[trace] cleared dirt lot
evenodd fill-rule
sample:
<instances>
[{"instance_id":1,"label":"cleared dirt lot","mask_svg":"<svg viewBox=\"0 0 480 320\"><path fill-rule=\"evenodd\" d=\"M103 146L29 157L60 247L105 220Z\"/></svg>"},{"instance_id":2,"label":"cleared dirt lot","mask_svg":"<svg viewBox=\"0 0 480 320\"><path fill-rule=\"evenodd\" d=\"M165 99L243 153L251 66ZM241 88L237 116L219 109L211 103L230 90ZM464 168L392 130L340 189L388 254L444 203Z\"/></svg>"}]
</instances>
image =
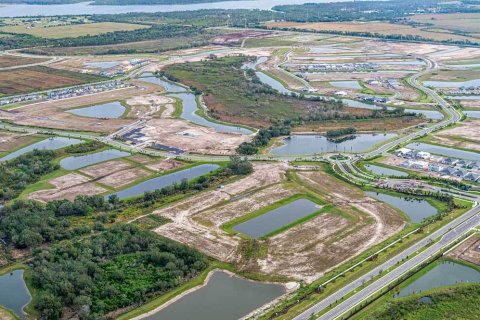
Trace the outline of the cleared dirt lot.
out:
<instances>
[{"instance_id":1,"label":"cleared dirt lot","mask_svg":"<svg viewBox=\"0 0 480 320\"><path fill-rule=\"evenodd\" d=\"M16 149L34 142L40 138L27 134L22 134L10 132L0 131L0 153L5 152L9 152Z\"/></svg>"},{"instance_id":2,"label":"cleared dirt lot","mask_svg":"<svg viewBox=\"0 0 480 320\"><path fill-rule=\"evenodd\" d=\"M170 159L166 159L161 161L146 165L146 167L152 170L160 172L171 170L182 167L183 165L184 164Z\"/></svg>"},{"instance_id":3,"label":"cleared dirt lot","mask_svg":"<svg viewBox=\"0 0 480 320\"><path fill-rule=\"evenodd\" d=\"M475 150L480 150L480 119L474 120L468 120L461 123L450 129L443 130L433 134L433 141L445 145L459 148L463 148Z\"/></svg>"},{"instance_id":4,"label":"cleared dirt lot","mask_svg":"<svg viewBox=\"0 0 480 320\"><path fill-rule=\"evenodd\" d=\"M15 66L26 65L36 63L40 63L49 60L48 58L41 58L25 57L9 55L0 55L0 68L10 67Z\"/></svg>"},{"instance_id":5,"label":"cleared dirt lot","mask_svg":"<svg viewBox=\"0 0 480 320\"><path fill-rule=\"evenodd\" d=\"M252 140L252 136L217 132L213 129L194 125L183 120L173 119L151 119L141 130L145 140L177 148L185 151L191 153L218 154L234 154L237 146L243 142Z\"/></svg>"},{"instance_id":6,"label":"cleared dirt lot","mask_svg":"<svg viewBox=\"0 0 480 320\"><path fill-rule=\"evenodd\" d=\"M282 164L264 164L255 164L255 172L250 176L228 185L220 190L209 191L154 212L173 221L156 229L159 234L193 246L213 257L236 264L241 270L265 273L285 276L310 282L328 270L391 236L402 229L404 223L403 219L396 211L385 205L364 196L362 192L342 183L320 171L307 171L297 172L299 178L305 185L290 182L285 184L286 165ZM310 220L266 240L246 240L234 235L230 235L221 229L222 224L298 193L308 191L317 193L326 203L335 205L332 209Z\"/></svg>"},{"instance_id":7,"label":"cleared dirt lot","mask_svg":"<svg viewBox=\"0 0 480 320\"><path fill-rule=\"evenodd\" d=\"M79 195L91 195L103 193L107 190L90 182L90 179L85 176L75 173L70 173L68 174L48 181L53 187L53 189L42 190L31 193L28 198L45 202L63 199L74 200L75 197Z\"/></svg>"},{"instance_id":8,"label":"cleared dirt lot","mask_svg":"<svg viewBox=\"0 0 480 320\"><path fill-rule=\"evenodd\" d=\"M464 242L459 246L449 253L448 256L457 259L461 259L472 263L480 266L480 235L475 235L477 236L473 236Z\"/></svg>"},{"instance_id":9,"label":"cleared dirt lot","mask_svg":"<svg viewBox=\"0 0 480 320\"><path fill-rule=\"evenodd\" d=\"M151 92L158 91L160 92L163 88L159 86L141 82L135 82L139 87L131 87L95 94L59 100L41 102L23 106L8 110L0 110L0 119L8 120L16 124L51 128L100 132L113 132L126 125L132 123L132 119L102 119L82 117L65 112L66 110L79 107L88 106L126 99Z\"/></svg>"}]
</instances>

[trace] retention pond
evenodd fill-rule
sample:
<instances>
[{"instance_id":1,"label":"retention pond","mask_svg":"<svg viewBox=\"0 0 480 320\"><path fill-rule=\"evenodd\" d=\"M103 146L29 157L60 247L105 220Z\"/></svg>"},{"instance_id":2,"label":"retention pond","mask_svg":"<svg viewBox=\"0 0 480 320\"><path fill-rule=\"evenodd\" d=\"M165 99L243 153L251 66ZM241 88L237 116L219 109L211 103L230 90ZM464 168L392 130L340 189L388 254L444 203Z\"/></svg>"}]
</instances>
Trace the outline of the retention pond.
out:
<instances>
[{"instance_id":1,"label":"retention pond","mask_svg":"<svg viewBox=\"0 0 480 320\"><path fill-rule=\"evenodd\" d=\"M66 112L69 113L84 117L96 118L105 119L113 119L120 118L125 112L126 109L120 102L117 101L113 102L107 103L86 107L67 110Z\"/></svg>"},{"instance_id":2,"label":"retention pond","mask_svg":"<svg viewBox=\"0 0 480 320\"><path fill-rule=\"evenodd\" d=\"M98 152L79 156L74 156L65 158L60 161L60 166L65 169L70 170L74 170L94 164L122 157L129 156L131 153L121 151L114 149L110 149Z\"/></svg>"},{"instance_id":3,"label":"retention pond","mask_svg":"<svg viewBox=\"0 0 480 320\"><path fill-rule=\"evenodd\" d=\"M22 318L26 315L23 309L31 300L31 296L23 278L24 270L22 269L18 269L4 275L0 276L0 305L5 308L10 310L16 315L21 318Z\"/></svg>"},{"instance_id":4,"label":"retention pond","mask_svg":"<svg viewBox=\"0 0 480 320\"><path fill-rule=\"evenodd\" d=\"M13 159L19 156L34 150L55 150L83 142L82 140L72 138L58 137L53 137L35 143L28 146L20 149L11 153L0 159L0 161L4 161Z\"/></svg>"}]
</instances>

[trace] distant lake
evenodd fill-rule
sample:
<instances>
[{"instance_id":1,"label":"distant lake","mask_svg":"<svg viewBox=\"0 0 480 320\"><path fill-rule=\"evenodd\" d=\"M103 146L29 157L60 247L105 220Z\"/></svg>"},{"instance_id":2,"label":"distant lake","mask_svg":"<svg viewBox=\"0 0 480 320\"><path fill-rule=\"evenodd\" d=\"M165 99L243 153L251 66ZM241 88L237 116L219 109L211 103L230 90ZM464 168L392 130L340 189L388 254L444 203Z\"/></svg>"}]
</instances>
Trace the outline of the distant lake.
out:
<instances>
[{"instance_id":1,"label":"distant lake","mask_svg":"<svg viewBox=\"0 0 480 320\"><path fill-rule=\"evenodd\" d=\"M207 3L203 3L179 5L88 5L91 2L57 5L39 5L17 4L0 4L0 17L37 16L68 15L97 14L116 14L134 12L160 12L191 11L205 9L260 9L267 10L277 5L299 4L316 2L314 3L343 2L338 0L257 0L247 1L244 0L240 1L226 1Z\"/></svg>"},{"instance_id":2,"label":"distant lake","mask_svg":"<svg viewBox=\"0 0 480 320\"><path fill-rule=\"evenodd\" d=\"M116 102L111 102L92 106L67 110L66 112L80 116L85 117L104 119L113 119L120 118L124 113L126 109L119 101L114 101Z\"/></svg>"}]
</instances>

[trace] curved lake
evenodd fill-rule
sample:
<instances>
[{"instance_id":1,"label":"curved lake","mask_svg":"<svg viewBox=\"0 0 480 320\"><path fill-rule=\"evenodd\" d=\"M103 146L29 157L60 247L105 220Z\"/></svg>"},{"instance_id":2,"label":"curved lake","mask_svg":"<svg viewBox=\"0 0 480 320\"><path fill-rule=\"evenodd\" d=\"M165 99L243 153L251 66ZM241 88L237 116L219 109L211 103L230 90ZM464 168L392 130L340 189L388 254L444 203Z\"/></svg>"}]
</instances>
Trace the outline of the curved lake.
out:
<instances>
[{"instance_id":1,"label":"curved lake","mask_svg":"<svg viewBox=\"0 0 480 320\"><path fill-rule=\"evenodd\" d=\"M359 101L348 99L341 99L348 107L364 109L377 110L382 110L384 106L380 106ZM428 119L436 120L440 120L444 117L442 113L438 111L434 110L411 109L405 108L405 112L409 113L422 114ZM395 107L388 106L386 110L394 110Z\"/></svg>"},{"instance_id":2,"label":"curved lake","mask_svg":"<svg viewBox=\"0 0 480 320\"><path fill-rule=\"evenodd\" d=\"M221 319L224 320L235 320L243 317L263 305L281 296L285 291L284 286L276 284L271 284L252 281L230 275L221 271L214 271L206 285L182 297L177 301L153 314L144 318L148 320L184 320L188 319L203 320Z\"/></svg>"},{"instance_id":3,"label":"curved lake","mask_svg":"<svg viewBox=\"0 0 480 320\"><path fill-rule=\"evenodd\" d=\"M87 107L72 109L65 111L69 113L84 117L96 118L105 119L113 119L120 118L124 113L126 109L120 102L116 101L114 102L106 103Z\"/></svg>"},{"instance_id":4,"label":"curved lake","mask_svg":"<svg viewBox=\"0 0 480 320\"><path fill-rule=\"evenodd\" d=\"M82 140L72 138L58 137L53 137L35 143L26 147L25 147L13 152L2 158L0 158L0 161L4 161L13 159L21 155L36 149L41 150L54 150L62 148L83 142Z\"/></svg>"},{"instance_id":5,"label":"curved lake","mask_svg":"<svg viewBox=\"0 0 480 320\"><path fill-rule=\"evenodd\" d=\"M138 77L139 80L144 81L162 86L163 87L164 87L167 92L183 92L188 91L188 89L184 87L156 76L152 73L143 73L139 79Z\"/></svg>"},{"instance_id":6,"label":"curved lake","mask_svg":"<svg viewBox=\"0 0 480 320\"><path fill-rule=\"evenodd\" d=\"M398 297L406 296L415 293L445 286L454 285L460 283L480 283L480 272L472 268L455 262L445 261L432 269L399 291Z\"/></svg>"},{"instance_id":7,"label":"curved lake","mask_svg":"<svg viewBox=\"0 0 480 320\"><path fill-rule=\"evenodd\" d=\"M451 148L424 143L410 143L405 147L412 149L429 152L435 154L443 156L458 158L474 161L480 161L480 153Z\"/></svg>"},{"instance_id":8,"label":"curved lake","mask_svg":"<svg viewBox=\"0 0 480 320\"><path fill-rule=\"evenodd\" d=\"M161 176L141 182L128 188L115 193L120 199L137 196L141 195L147 191L152 191L166 187L174 184L181 183L183 179L191 180L200 176L211 172L216 170L220 167L215 164L203 164L197 166ZM108 194L104 199L108 199Z\"/></svg>"},{"instance_id":9,"label":"curved lake","mask_svg":"<svg viewBox=\"0 0 480 320\"><path fill-rule=\"evenodd\" d=\"M315 203L307 199L299 199L269 211L259 216L235 226L232 229L240 233L246 234L252 238L259 238L294 222L300 219L308 216L320 210L320 207Z\"/></svg>"},{"instance_id":10,"label":"curved lake","mask_svg":"<svg viewBox=\"0 0 480 320\"><path fill-rule=\"evenodd\" d=\"M408 176L408 173L401 171L388 168L381 166L370 164L365 164L364 167L368 170L376 174L380 175L401 177Z\"/></svg>"},{"instance_id":11,"label":"curved lake","mask_svg":"<svg viewBox=\"0 0 480 320\"><path fill-rule=\"evenodd\" d=\"M270 153L274 155L284 156L295 155L303 155L327 152L334 152L338 151L349 152L363 152L380 143L397 136L397 134L388 133L390 134L358 134L354 135L354 139L338 143L328 141L326 137L318 135L292 135L291 137L283 139L284 145L272 148Z\"/></svg>"},{"instance_id":12,"label":"curved lake","mask_svg":"<svg viewBox=\"0 0 480 320\"><path fill-rule=\"evenodd\" d=\"M60 166L65 169L70 170L74 170L94 164L114 159L131 155L130 153L121 151L114 149L110 149L98 152L79 156L73 156L65 158L60 161Z\"/></svg>"},{"instance_id":13,"label":"curved lake","mask_svg":"<svg viewBox=\"0 0 480 320\"><path fill-rule=\"evenodd\" d=\"M1 4L0 9L0 17L37 16L68 15L95 14L115 14L135 12L162 12L185 11L208 9L260 9L267 10L277 5L300 4L311 2L307 0L259 0L251 1L245 0L243 1L225 1L209 3L202 3L179 5L127 5L123 6L113 5L89 5L90 2L86 2L58 5L38 5L16 4ZM338 2L340 0L314 0L319 3Z\"/></svg>"},{"instance_id":14,"label":"curved lake","mask_svg":"<svg viewBox=\"0 0 480 320\"><path fill-rule=\"evenodd\" d=\"M250 130L242 127L230 125L222 124L210 121L204 118L196 113L199 109L195 95L191 93L172 93L167 96L178 98L182 100L182 105L183 105L181 117L194 123L204 126L213 128L219 132L224 132L246 134L250 134L253 132Z\"/></svg>"},{"instance_id":15,"label":"curved lake","mask_svg":"<svg viewBox=\"0 0 480 320\"><path fill-rule=\"evenodd\" d=\"M384 202L392 206L397 208L407 215L413 223L417 223L421 222L425 219L432 216L437 214L438 210L434 207L426 200L411 198L407 198L398 196L394 196L387 194L376 192L369 191L365 193L371 197Z\"/></svg>"},{"instance_id":16,"label":"curved lake","mask_svg":"<svg viewBox=\"0 0 480 320\"><path fill-rule=\"evenodd\" d=\"M24 271L23 269L19 269L1 276L0 277L0 305L5 308L10 310L16 315L21 318L27 314L22 310L31 300L31 296L23 278Z\"/></svg>"}]
</instances>

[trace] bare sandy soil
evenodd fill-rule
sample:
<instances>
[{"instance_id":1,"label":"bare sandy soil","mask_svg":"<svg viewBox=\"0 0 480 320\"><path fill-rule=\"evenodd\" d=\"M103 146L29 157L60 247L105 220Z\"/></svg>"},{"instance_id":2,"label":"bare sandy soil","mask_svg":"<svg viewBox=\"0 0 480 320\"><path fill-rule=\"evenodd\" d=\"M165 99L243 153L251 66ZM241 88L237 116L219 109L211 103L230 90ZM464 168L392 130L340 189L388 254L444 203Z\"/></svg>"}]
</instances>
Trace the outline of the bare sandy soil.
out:
<instances>
[{"instance_id":1,"label":"bare sandy soil","mask_svg":"<svg viewBox=\"0 0 480 320\"><path fill-rule=\"evenodd\" d=\"M145 155L141 155L138 154L131 156L127 159L129 159L138 163L144 164L151 163L157 160L159 158L153 158Z\"/></svg>"},{"instance_id":2,"label":"bare sandy soil","mask_svg":"<svg viewBox=\"0 0 480 320\"><path fill-rule=\"evenodd\" d=\"M182 163L170 159L166 159L158 162L153 163L146 166L148 168L155 171L162 172L164 171L171 170L182 167L183 165Z\"/></svg>"},{"instance_id":3,"label":"bare sandy soil","mask_svg":"<svg viewBox=\"0 0 480 320\"><path fill-rule=\"evenodd\" d=\"M75 197L79 195L91 195L103 193L107 190L90 182L90 179L82 175L75 173L71 173L48 181L55 188L37 191L30 194L28 198L45 202L63 199L74 200Z\"/></svg>"},{"instance_id":4,"label":"bare sandy soil","mask_svg":"<svg viewBox=\"0 0 480 320\"><path fill-rule=\"evenodd\" d=\"M136 96L127 100L126 103L132 107L127 117L136 118L140 118L146 115L156 115L162 118L170 118L175 109L174 105L175 101L174 99L169 97L153 94L146 95Z\"/></svg>"},{"instance_id":5,"label":"bare sandy soil","mask_svg":"<svg viewBox=\"0 0 480 320\"><path fill-rule=\"evenodd\" d=\"M131 168L132 164L128 162L120 160L113 160L94 165L81 169L79 171L93 178L100 178L112 173L124 170L124 169Z\"/></svg>"},{"instance_id":6,"label":"bare sandy soil","mask_svg":"<svg viewBox=\"0 0 480 320\"><path fill-rule=\"evenodd\" d=\"M444 130L438 132L433 134L434 140L435 141L445 145L460 148L464 148L469 149L476 150L480 151L480 119L472 120L465 121L452 128Z\"/></svg>"},{"instance_id":7,"label":"bare sandy soil","mask_svg":"<svg viewBox=\"0 0 480 320\"><path fill-rule=\"evenodd\" d=\"M457 259L461 259L472 263L480 266L480 236L473 236L467 240L460 245L448 254L448 256Z\"/></svg>"},{"instance_id":8,"label":"bare sandy soil","mask_svg":"<svg viewBox=\"0 0 480 320\"><path fill-rule=\"evenodd\" d=\"M132 120L126 119L101 119L82 117L65 112L66 110L74 108L99 104L108 102L121 100L155 91L161 91L162 87L155 85L142 82L134 82L139 83L139 87L134 87L126 88L90 95L59 100L36 103L9 110L0 110L0 119L8 120L16 124L51 128L88 131L101 132L113 132L126 125L132 123Z\"/></svg>"},{"instance_id":9,"label":"bare sandy soil","mask_svg":"<svg viewBox=\"0 0 480 320\"><path fill-rule=\"evenodd\" d=\"M221 225L236 218L262 208L299 192L305 191L304 187L282 183L286 167L282 164L255 164L255 172L250 176L226 186L222 189L203 193L191 198L154 212L173 221L156 229L157 233L197 248L203 252L220 260L234 263L242 270L281 275L310 282L331 268L357 255L366 249L386 239L403 228L404 222L401 216L393 209L372 199L365 197L361 191L345 185L321 172L302 171L297 174L312 190L321 194L326 202L334 204L334 209L266 240L254 240L254 254L247 259L246 250L250 241L228 234L221 229ZM344 212L339 215L338 210Z\"/></svg>"},{"instance_id":10,"label":"bare sandy soil","mask_svg":"<svg viewBox=\"0 0 480 320\"><path fill-rule=\"evenodd\" d=\"M146 126L141 129L141 133L145 135L145 140L181 149L190 153L217 154L234 154L237 146L243 142L252 140L252 136L217 132L213 129L194 125L183 120L175 119L153 119L147 122Z\"/></svg>"},{"instance_id":11,"label":"bare sandy soil","mask_svg":"<svg viewBox=\"0 0 480 320\"><path fill-rule=\"evenodd\" d=\"M16 149L20 147L31 143L35 141L36 137L29 134L19 134L17 133L0 131L0 152L9 152Z\"/></svg>"},{"instance_id":12,"label":"bare sandy soil","mask_svg":"<svg viewBox=\"0 0 480 320\"><path fill-rule=\"evenodd\" d=\"M144 178L150 175L151 173L141 168L131 168L125 170L114 172L98 180L99 183L107 185L114 188L118 188L129 184L139 179Z\"/></svg>"}]
</instances>

